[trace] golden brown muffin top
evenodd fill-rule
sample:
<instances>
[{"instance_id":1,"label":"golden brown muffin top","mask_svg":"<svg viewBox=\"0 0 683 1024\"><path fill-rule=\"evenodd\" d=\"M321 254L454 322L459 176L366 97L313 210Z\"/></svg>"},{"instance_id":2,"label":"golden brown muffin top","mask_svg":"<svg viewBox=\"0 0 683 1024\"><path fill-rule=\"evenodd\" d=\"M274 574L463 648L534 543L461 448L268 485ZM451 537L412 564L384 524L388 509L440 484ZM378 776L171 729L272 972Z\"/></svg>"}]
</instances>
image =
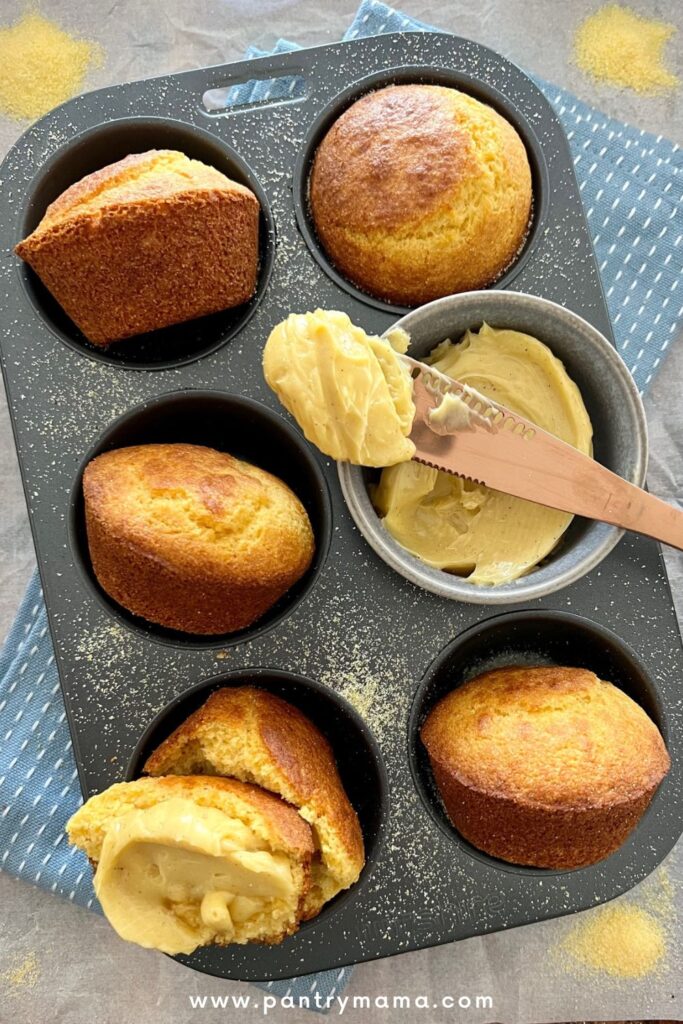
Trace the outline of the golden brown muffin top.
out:
<instances>
[{"instance_id":1,"label":"golden brown muffin top","mask_svg":"<svg viewBox=\"0 0 683 1024\"><path fill-rule=\"evenodd\" d=\"M150 150L143 153L132 154L84 177L65 190L47 209L33 235L40 234L56 225L80 215L97 215L106 209L133 203L156 201L185 192L210 190L233 193L248 197L256 203L256 197L247 187L233 181L213 167L173 150Z\"/></svg>"},{"instance_id":2,"label":"golden brown muffin top","mask_svg":"<svg viewBox=\"0 0 683 1024\"><path fill-rule=\"evenodd\" d=\"M292 571L304 571L312 557L314 546L312 529L305 508L288 486L270 473L226 453L202 446L183 444L150 444L117 449L98 455L85 469L83 485L87 514L136 549L182 571L220 580L225 577L256 587L274 582L282 573L290 580Z\"/></svg>"},{"instance_id":3,"label":"golden brown muffin top","mask_svg":"<svg viewBox=\"0 0 683 1024\"><path fill-rule=\"evenodd\" d=\"M226 687L212 693L205 703L174 731L153 753L145 764L145 771L153 775L176 771L179 760L183 771L192 771L192 756L196 757L200 765L207 756L218 773L225 766L220 763L221 739L225 745L224 756L232 761L231 741L236 734L247 735L252 728L262 745L269 756L270 765L259 762L262 785L269 768L276 771L281 779L286 780L288 792L280 794L297 806L312 804L316 810L333 818L345 839L344 844L355 859L363 860L363 841L356 815L342 786L332 749L320 731L298 708L274 694L254 686ZM243 768L251 771L248 762ZM211 753L219 756L211 760Z\"/></svg>"},{"instance_id":4,"label":"golden brown muffin top","mask_svg":"<svg viewBox=\"0 0 683 1024\"><path fill-rule=\"evenodd\" d=\"M536 806L589 808L631 800L656 787L669 769L670 760L658 729L642 709L621 690L585 669L560 667L516 667L488 672L455 689L435 706L422 727L421 736L431 758L466 786L498 797L514 799Z\"/></svg>"},{"instance_id":5,"label":"golden brown muffin top","mask_svg":"<svg viewBox=\"0 0 683 1024\"><path fill-rule=\"evenodd\" d=\"M456 128L450 103L454 90L438 86L405 85L389 87L367 94L346 110L332 126L318 149L313 167L311 187L319 208L317 215L333 221L340 220L350 229L366 232L375 228L396 229L409 220L417 220L443 202L450 189L474 167L472 140L468 133Z\"/></svg>"},{"instance_id":6,"label":"golden brown muffin top","mask_svg":"<svg viewBox=\"0 0 683 1024\"><path fill-rule=\"evenodd\" d=\"M528 231L532 200L531 170L525 146L515 127L488 105L456 89L442 86L416 84L391 86L369 93L354 103L332 125L316 150L310 180L310 208L319 240L338 270L370 294L407 305L418 305L444 295L486 286L498 277L518 254Z\"/></svg>"}]
</instances>

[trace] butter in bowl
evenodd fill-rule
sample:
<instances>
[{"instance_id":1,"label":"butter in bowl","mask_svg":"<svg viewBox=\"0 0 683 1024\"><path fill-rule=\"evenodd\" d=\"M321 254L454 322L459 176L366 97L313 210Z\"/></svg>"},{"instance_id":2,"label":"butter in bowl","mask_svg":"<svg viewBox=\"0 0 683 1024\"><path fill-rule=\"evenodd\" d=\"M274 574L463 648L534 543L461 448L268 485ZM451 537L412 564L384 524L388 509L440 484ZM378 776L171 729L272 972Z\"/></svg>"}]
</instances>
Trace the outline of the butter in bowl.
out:
<instances>
[{"instance_id":1,"label":"butter in bowl","mask_svg":"<svg viewBox=\"0 0 683 1024\"><path fill-rule=\"evenodd\" d=\"M572 506L523 500L511 473L506 487L493 488L480 481L476 459L460 477L438 471L441 456L415 450L415 402L411 414L405 404L419 393L411 369L421 374L429 368L403 357L390 342L404 351L408 336L410 357L432 364L435 376L447 382L455 377L470 404L460 408L492 430L501 414L510 422L509 438L501 437L499 462L505 463L504 447L520 430L553 443L561 458L575 451L589 468L598 463L627 483L643 486L647 440L643 405L625 365L607 339L580 317L548 301L520 293L486 291L440 299L408 314L381 340L359 333L343 313L295 315L274 329L263 352L265 377L311 441L338 461L343 493L358 527L377 553L408 579L443 596L484 604L516 602L552 592L583 576L613 549L623 531L614 525L571 516ZM382 433L374 431L375 419L381 420ZM378 440L374 450L368 435Z\"/></svg>"}]
</instances>

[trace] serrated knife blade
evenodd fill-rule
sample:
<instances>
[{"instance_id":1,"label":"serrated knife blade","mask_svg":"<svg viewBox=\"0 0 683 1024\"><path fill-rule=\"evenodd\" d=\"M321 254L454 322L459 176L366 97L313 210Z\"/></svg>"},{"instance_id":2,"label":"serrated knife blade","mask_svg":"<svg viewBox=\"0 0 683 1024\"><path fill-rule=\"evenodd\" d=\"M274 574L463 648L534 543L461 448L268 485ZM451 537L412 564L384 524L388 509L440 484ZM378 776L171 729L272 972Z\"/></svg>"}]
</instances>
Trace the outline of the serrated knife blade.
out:
<instances>
[{"instance_id":1,"label":"serrated knife blade","mask_svg":"<svg viewBox=\"0 0 683 1024\"><path fill-rule=\"evenodd\" d=\"M683 550L683 512L615 474L599 463L520 416L432 367L402 355L413 375L413 395L416 411L410 436L416 448L414 460L436 469L467 478L508 494L577 515L598 520L651 537Z\"/></svg>"}]
</instances>

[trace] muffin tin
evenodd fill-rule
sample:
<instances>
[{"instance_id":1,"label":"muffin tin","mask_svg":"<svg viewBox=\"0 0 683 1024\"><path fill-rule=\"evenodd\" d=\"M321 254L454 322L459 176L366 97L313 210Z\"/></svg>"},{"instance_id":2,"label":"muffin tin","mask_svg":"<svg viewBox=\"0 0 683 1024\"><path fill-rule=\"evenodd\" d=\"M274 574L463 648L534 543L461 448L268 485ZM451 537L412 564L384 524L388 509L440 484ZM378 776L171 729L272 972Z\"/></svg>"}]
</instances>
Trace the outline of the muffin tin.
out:
<instances>
[{"instance_id":1,"label":"muffin tin","mask_svg":"<svg viewBox=\"0 0 683 1024\"><path fill-rule=\"evenodd\" d=\"M597 569L553 597L527 602L521 612L534 628L502 634L483 608L445 600L407 582L376 557L355 527L340 491L336 467L311 450L285 418L261 376L261 351L270 328L291 311L340 307L369 330L384 331L401 311L371 299L340 279L318 248L305 211L306 173L315 142L331 117L368 88L402 80L450 83L489 101L518 126L529 148L536 188L534 223L524 251L496 287L541 295L569 307L610 338L609 321L566 140L551 106L523 72L487 48L452 36L415 33L360 40L109 88L74 99L28 129L2 165L1 239L2 360L24 484L82 788L86 796L138 772L145 750L215 685L249 679L274 688L315 718L330 738L363 822L370 862L356 886L278 947L205 948L183 960L195 969L242 980L282 979L575 912L614 897L640 880L665 857L683 828L680 742L683 665L678 628L660 552L655 542L628 535ZM640 675L616 658L613 675L656 717L668 742L674 765L646 815L625 846L604 863L569 873L535 872L487 859L459 840L440 817L415 737L415 722L437 686L456 685L464 667L446 645L474 638L481 658L536 659L537 655L603 665L622 642L638 653ZM205 441L249 458L286 478L309 507L318 540L318 558L308 577L256 629L228 638L184 637L134 621L100 592L89 568L78 484L84 463L93 453L120 443L161 440ZM128 151L170 145L214 164L256 190L263 210L259 290L249 306L146 337L103 353L86 344L10 249L40 217L46 204L71 182ZM208 115L201 102L205 92L254 79L302 82L283 102L265 96L255 104ZM582 628L560 614L572 611L594 620Z\"/></svg>"}]
</instances>

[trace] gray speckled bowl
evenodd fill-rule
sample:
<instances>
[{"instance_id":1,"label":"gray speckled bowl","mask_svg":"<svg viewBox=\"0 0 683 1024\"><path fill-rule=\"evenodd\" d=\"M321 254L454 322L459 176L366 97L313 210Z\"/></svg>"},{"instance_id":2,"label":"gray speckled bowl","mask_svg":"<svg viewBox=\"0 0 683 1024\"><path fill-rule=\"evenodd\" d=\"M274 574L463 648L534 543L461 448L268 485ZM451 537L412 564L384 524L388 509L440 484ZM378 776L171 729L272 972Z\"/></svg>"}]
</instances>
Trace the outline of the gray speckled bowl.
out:
<instances>
[{"instance_id":1,"label":"gray speckled bowl","mask_svg":"<svg viewBox=\"0 0 683 1024\"><path fill-rule=\"evenodd\" d=\"M458 339L468 328L478 328L484 320L494 327L518 329L543 341L561 360L580 389L594 427L594 458L636 485L644 485L647 462L647 428L643 406L628 369L607 339L581 317L550 301L527 294L490 290L446 297L416 309L397 322L411 337L410 356L423 358L444 338ZM478 604L500 605L521 602L548 595L574 582L595 567L612 550L624 532L608 525L576 517L554 551L531 573L513 582L488 588L471 584L465 579L428 566L397 543L383 526L371 503L367 488L378 473L340 462L339 475L343 494L358 528L378 555L408 580L443 597Z\"/></svg>"}]
</instances>

